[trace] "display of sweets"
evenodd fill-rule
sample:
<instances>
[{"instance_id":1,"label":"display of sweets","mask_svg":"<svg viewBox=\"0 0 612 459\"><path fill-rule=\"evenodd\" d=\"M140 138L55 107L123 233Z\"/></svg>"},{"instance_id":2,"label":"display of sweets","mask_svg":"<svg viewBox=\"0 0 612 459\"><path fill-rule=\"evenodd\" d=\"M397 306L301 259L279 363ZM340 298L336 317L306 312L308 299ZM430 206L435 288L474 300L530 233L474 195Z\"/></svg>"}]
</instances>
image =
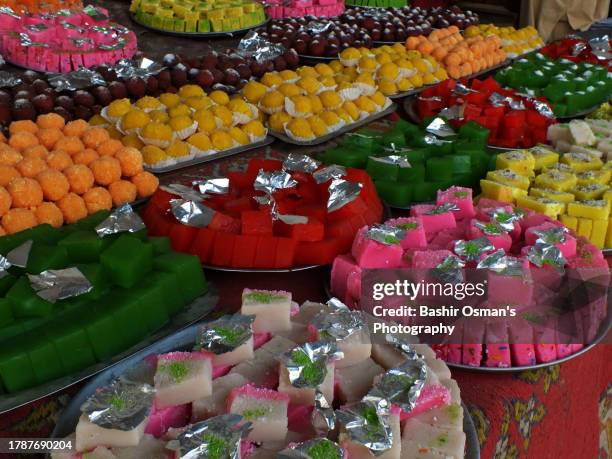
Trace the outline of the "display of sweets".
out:
<instances>
[{"instance_id":1,"label":"display of sweets","mask_svg":"<svg viewBox=\"0 0 612 459\"><path fill-rule=\"evenodd\" d=\"M542 48L540 52L551 59L566 59L577 63L582 62L586 62L595 65L602 65L610 67L610 57L609 53L610 47L610 42L608 36L594 37L588 41L575 35L574 36L560 39L549 44Z\"/></svg>"},{"instance_id":2,"label":"display of sweets","mask_svg":"<svg viewBox=\"0 0 612 459\"><path fill-rule=\"evenodd\" d=\"M157 29L175 32L197 33L220 32L226 32L235 30L255 27L264 22L266 18L265 10L261 3L250 0L215 0L211 1L187 0L131 0L130 11L141 24Z\"/></svg>"},{"instance_id":3,"label":"display of sweets","mask_svg":"<svg viewBox=\"0 0 612 459\"><path fill-rule=\"evenodd\" d=\"M173 351L151 356L141 363L144 377L119 378L100 388L85 401L74 433L70 437L73 451L52 453L52 459L75 458L90 454L105 458L142 457L153 459L170 457L249 458L301 457L315 459L371 458L393 459L427 457L463 458L466 438L463 428L463 413L459 388L449 369L428 346L383 334L379 343L371 339L365 314L350 310L335 298L324 304L307 301L298 307L289 292L244 289L240 312L203 323L195 341L193 351ZM99 410L108 413L103 420L95 415ZM115 399L126 400L122 405L112 403Z\"/></svg>"},{"instance_id":4,"label":"display of sweets","mask_svg":"<svg viewBox=\"0 0 612 459\"><path fill-rule=\"evenodd\" d=\"M587 118L591 119L595 119L612 120L612 106L609 102L605 102L596 109L596 110L588 115Z\"/></svg>"},{"instance_id":5,"label":"display of sweets","mask_svg":"<svg viewBox=\"0 0 612 459\"><path fill-rule=\"evenodd\" d=\"M345 4L352 6L372 7L385 8L404 8L408 6L408 0L347 0Z\"/></svg>"},{"instance_id":6,"label":"display of sweets","mask_svg":"<svg viewBox=\"0 0 612 459\"><path fill-rule=\"evenodd\" d=\"M266 125L274 133L284 134L296 142L307 142L326 135L383 111L391 105L390 99L378 90L372 73L366 72L359 74L356 68L345 68L339 60L329 64L321 63L313 67L303 66L294 71L272 72L266 74L258 81L251 81L244 86L241 93L247 102L257 106L261 112L267 115ZM372 57L366 59L377 68L377 61Z\"/></svg>"},{"instance_id":7,"label":"display of sweets","mask_svg":"<svg viewBox=\"0 0 612 459\"><path fill-rule=\"evenodd\" d=\"M73 10L71 11L82 9L82 2L79 0L47 0L43 1L25 0L2 0L0 3L0 8L5 7L9 8L19 14L30 13L28 14L51 13L61 10Z\"/></svg>"},{"instance_id":8,"label":"display of sweets","mask_svg":"<svg viewBox=\"0 0 612 459\"><path fill-rule=\"evenodd\" d=\"M550 217L530 210L522 199L517 197L517 208L506 200L492 198L483 192L477 206L473 205L471 188L455 187L439 191L435 204L412 205L409 217L390 219L383 224L360 228L349 253L335 259L331 274L331 292L352 308L361 308L361 274L363 270L405 268L414 270L406 276L419 276L420 282L449 284L470 275L487 283L486 297L478 298L483 307L495 309L499 305L515 305L517 313L516 318L488 319L486 324L470 317L464 324L462 315L452 319L459 333L446 338L438 350L441 357L452 363L474 366L499 367L526 366L554 361L575 353L593 340L607 315L608 265L600 249ZM560 288L566 276L578 276L585 281L596 276L603 276L601 295L594 294L587 306L574 310L554 310L552 299L564 295ZM555 317L567 318L577 326L568 336L567 329L555 326ZM416 300L416 304L438 304L430 297ZM418 317L406 323L418 326ZM587 216L588 210L583 205L581 215Z\"/></svg>"},{"instance_id":9,"label":"display of sweets","mask_svg":"<svg viewBox=\"0 0 612 459\"><path fill-rule=\"evenodd\" d=\"M545 143L548 127L555 122L553 111L543 97L527 97L513 90L504 89L492 77L483 80L473 79L466 83L449 79L434 87L426 89L420 93L415 103L416 114L422 120L439 114L448 120L456 128L468 122L473 121L489 130L488 145L509 148L531 147L538 143Z\"/></svg>"},{"instance_id":10,"label":"display of sweets","mask_svg":"<svg viewBox=\"0 0 612 459\"><path fill-rule=\"evenodd\" d=\"M547 139L557 152L562 153L588 153L601 159L604 163L607 161L612 161L612 121L608 120L594 119L587 119L583 120L573 120L568 123L561 123L549 126Z\"/></svg>"},{"instance_id":11,"label":"display of sweets","mask_svg":"<svg viewBox=\"0 0 612 459\"><path fill-rule=\"evenodd\" d=\"M159 190L149 202L142 215L152 235L168 235L175 249L197 255L203 264L221 267L250 268L286 268L330 263L336 255L347 250L358 228L381 220L382 206L373 183L365 171L338 166L320 167L319 163L305 156L292 154L285 161L260 159L251 159L245 172L229 172L227 178L203 180L194 183L194 187L179 185L170 185Z\"/></svg>"},{"instance_id":12,"label":"display of sweets","mask_svg":"<svg viewBox=\"0 0 612 459\"><path fill-rule=\"evenodd\" d=\"M136 34L125 27L109 21L108 11L102 8L90 6L81 11L66 14L50 14L18 16L9 9L0 10L0 52L5 60L21 67L50 73L65 73L84 67L92 67L103 63L113 64L124 58L132 58L137 50Z\"/></svg>"},{"instance_id":13,"label":"display of sweets","mask_svg":"<svg viewBox=\"0 0 612 459\"><path fill-rule=\"evenodd\" d=\"M146 96L132 104L128 99L118 99L103 109L101 116L91 121L102 126L106 126L111 136L120 139L126 147L136 148L140 150L146 167L152 170L182 163L198 157L205 156L258 142L266 138L267 130L259 119L258 108L237 96L232 98L225 92L216 90L207 95L199 85L186 85L181 87L177 93L163 93L157 98Z\"/></svg>"},{"instance_id":14,"label":"display of sweets","mask_svg":"<svg viewBox=\"0 0 612 459\"><path fill-rule=\"evenodd\" d=\"M515 58L522 55L541 48L545 43L534 26L529 26L517 29L511 26L503 27L499 27L493 24L480 24L475 26L469 26L465 31L465 37L469 37L493 35L499 36L501 41L501 45L508 58Z\"/></svg>"},{"instance_id":15,"label":"display of sweets","mask_svg":"<svg viewBox=\"0 0 612 459\"><path fill-rule=\"evenodd\" d=\"M533 53L525 58L515 61L512 65L497 72L494 78L503 86L513 88L519 92L539 97L543 96L550 102L557 117L570 116L587 109L593 108L612 97L612 74L608 73L607 67L582 62L576 63L565 59L551 60L539 53Z\"/></svg>"},{"instance_id":16,"label":"display of sweets","mask_svg":"<svg viewBox=\"0 0 612 459\"><path fill-rule=\"evenodd\" d=\"M66 123L61 116L51 113L38 116L36 123L28 120L10 123L8 139L0 138L0 235L11 234L41 224L47 224L56 227L76 222L94 213L150 196L154 193L158 185L158 178L143 169L143 157L137 149L125 147L117 140L111 139L106 129L91 127L84 119Z\"/></svg>"},{"instance_id":17,"label":"display of sweets","mask_svg":"<svg viewBox=\"0 0 612 459\"><path fill-rule=\"evenodd\" d=\"M506 60L506 53L502 48L500 39L497 35L476 36L468 38L464 38L458 27L453 25L446 28L433 30L428 36L421 35L409 37L406 41L406 48L410 50L417 50L424 55L430 55L438 61L444 64L446 70L451 78L459 78L466 77L502 63Z\"/></svg>"},{"instance_id":18,"label":"display of sweets","mask_svg":"<svg viewBox=\"0 0 612 459\"><path fill-rule=\"evenodd\" d=\"M345 5L343 0L294 0L290 1L272 0L267 3L267 12L269 16L275 19L290 17L296 17L313 16L317 18L324 17L333 17L340 16L345 10Z\"/></svg>"},{"instance_id":19,"label":"display of sweets","mask_svg":"<svg viewBox=\"0 0 612 459\"><path fill-rule=\"evenodd\" d=\"M413 203L435 201L437 190L447 188L452 185L478 187L479 180L494 166L494 157L486 152L487 130L473 122L463 125L455 136L437 137L427 130L400 119L390 130L378 132L365 129L343 136L336 147L327 149L320 157L324 162L365 169L372 178L380 196L389 206L406 207Z\"/></svg>"},{"instance_id":20,"label":"display of sweets","mask_svg":"<svg viewBox=\"0 0 612 459\"><path fill-rule=\"evenodd\" d=\"M122 209L121 214L99 211L75 224L56 229L46 224L0 238L0 251L11 263L5 263L0 289L0 392L13 393L45 383L62 376L71 375L98 362L104 362L136 344L163 326L175 314L207 291L207 285L198 258L172 251L168 238L147 238L141 219L129 209ZM123 221L124 232L117 232L117 218Z\"/></svg>"}]
</instances>

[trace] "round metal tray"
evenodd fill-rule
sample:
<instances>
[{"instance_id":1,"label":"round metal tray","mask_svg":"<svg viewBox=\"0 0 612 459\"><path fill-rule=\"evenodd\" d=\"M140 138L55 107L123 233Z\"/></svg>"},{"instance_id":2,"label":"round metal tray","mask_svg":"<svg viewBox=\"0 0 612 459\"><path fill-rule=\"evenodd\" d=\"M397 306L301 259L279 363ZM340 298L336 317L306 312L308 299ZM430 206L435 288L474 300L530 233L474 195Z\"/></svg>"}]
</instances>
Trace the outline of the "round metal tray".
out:
<instances>
[{"instance_id":1,"label":"round metal tray","mask_svg":"<svg viewBox=\"0 0 612 459\"><path fill-rule=\"evenodd\" d=\"M337 55L333 57L325 56L314 56L299 54L300 61L306 62L321 63L326 63L338 59Z\"/></svg>"},{"instance_id":2,"label":"round metal tray","mask_svg":"<svg viewBox=\"0 0 612 459\"><path fill-rule=\"evenodd\" d=\"M254 273L286 273L304 271L313 269L328 265L310 265L287 268L239 268L223 267L208 265L203 265L203 268L214 271L227 272Z\"/></svg>"}]
</instances>

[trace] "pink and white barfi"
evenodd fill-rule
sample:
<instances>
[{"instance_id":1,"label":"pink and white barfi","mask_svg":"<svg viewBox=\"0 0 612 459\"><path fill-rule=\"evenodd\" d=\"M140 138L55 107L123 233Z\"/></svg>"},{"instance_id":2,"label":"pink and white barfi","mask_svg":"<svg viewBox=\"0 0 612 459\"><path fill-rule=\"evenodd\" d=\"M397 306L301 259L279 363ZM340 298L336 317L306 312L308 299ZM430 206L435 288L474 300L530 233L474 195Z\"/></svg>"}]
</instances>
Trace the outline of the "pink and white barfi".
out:
<instances>
[{"instance_id":1,"label":"pink and white barfi","mask_svg":"<svg viewBox=\"0 0 612 459\"><path fill-rule=\"evenodd\" d=\"M173 352L158 356L157 367L154 379L156 394L155 401L156 407L161 408L185 404L212 395L212 365L210 355L199 352Z\"/></svg>"},{"instance_id":2,"label":"pink and white barfi","mask_svg":"<svg viewBox=\"0 0 612 459\"><path fill-rule=\"evenodd\" d=\"M256 316L252 326L254 333L269 332L287 331L291 329L290 317L291 315L291 293L282 291L251 290L247 288L243 290L241 313L244 315L252 315Z\"/></svg>"},{"instance_id":3,"label":"pink and white barfi","mask_svg":"<svg viewBox=\"0 0 612 459\"><path fill-rule=\"evenodd\" d=\"M212 392L209 396L193 401L192 405L191 418L192 422L196 422L220 415L225 412L227 398L232 389L246 385L248 381L245 377L238 373L231 373L215 379L212 381Z\"/></svg>"}]
</instances>

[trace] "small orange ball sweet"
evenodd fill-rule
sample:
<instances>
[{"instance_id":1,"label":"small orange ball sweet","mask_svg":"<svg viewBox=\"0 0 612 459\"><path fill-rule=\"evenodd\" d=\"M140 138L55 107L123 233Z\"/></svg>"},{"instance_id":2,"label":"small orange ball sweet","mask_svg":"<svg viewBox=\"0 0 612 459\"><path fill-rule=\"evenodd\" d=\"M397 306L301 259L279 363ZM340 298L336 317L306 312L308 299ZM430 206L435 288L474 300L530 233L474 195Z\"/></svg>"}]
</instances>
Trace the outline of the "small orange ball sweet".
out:
<instances>
[{"instance_id":1,"label":"small orange ball sweet","mask_svg":"<svg viewBox=\"0 0 612 459\"><path fill-rule=\"evenodd\" d=\"M6 189L5 187L0 187L0 215L4 215L11 208L12 202L12 198L10 194Z\"/></svg>"},{"instance_id":2,"label":"small orange ball sweet","mask_svg":"<svg viewBox=\"0 0 612 459\"><path fill-rule=\"evenodd\" d=\"M100 187L93 187L84 194L83 197L89 214L92 214L98 211L103 210L111 210L113 203L112 196L106 188Z\"/></svg>"},{"instance_id":3,"label":"small orange ball sweet","mask_svg":"<svg viewBox=\"0 0 612 459\"><path fill-rule=\"evenodd\" d=\"M142 154L137 149L128 147L124 147L116 153L115 158L120 162L122 174L123 176L130 177L135 175L139 173L143 170L143 161Z\"/></svg>"},{"instance_id":4,"label":"small orange ball sweet","mask_svg":"<svg viewBox=\"0 0 612 459\"><path fill-rule=\"evenodd\" d=\"M42 115L38 116L37 121L37 125L41 128L50 128L63 129L64 125L65 125L65 121L63 117L57 114L53 113L49 113Z\"/></svg>"},{"instance_id":5,"label":"small orange ball sweet","mask_svg":"<svg viewBox=\"0 0 612 459\"><path fill-rule=\"evenodd\" d=\"M50 168L62 171L73 164L72 158L69 154L62 150L54 150L48 155L47 160L47 164Z\"/></svg>"},{"instance_id":6,"label":"small orange ball sweet","mask_svg":"<svg viewBox=\"0 0 612 459\"><path fill-rule=\"evenodd\" d=\"M119 161L112 157L104 156L97 159L90 164L91 169L95 178L96 183L100 185L107 186L121 178L121 166Z\"/></svg>"},{"instance_id":7,"label":"small orange ball sweet","mask_svg":"<svg viewBox=\"0 0 612 459\"><path fill-rule=\"evenodd\" d=\"M38 145L30 147L28 149L24 150L22 154L23 158L37 158L44 159L48 156L48 151L46 147L42 145Z\"/></svg>"},{"instance_id":8,"label":"small orange ball sweet","mask_svg":"<svg viewBox=\"0 0 612 459\"><path fill-rule=\"evenodd\" d=\"M20 173L24 177L32 178L34 177L44 170L48 168L45 160L38 158L28 158L24 157L20 162L16 164L16 168Z\"/></svg>"},{"instance_id":9,"label":"small orange ball sweet","mask_svg":"<svg viewBox=\"0 0 612 459\"><path fill-rule=\"evenodd\" d=\"M116 153L118 151L124 147L122 142L120 140L112 139L108 139L100 144L97 148L98 154L101 156L114 156Z\"/></svg>"},{"instance_id":10,"label":"small orange ball sweet","mask_svg":"<svg viewBox=\"0 0 612 459\"><path fill-rule=\"evenodd\" d=\"M71 156L83 150L85 147L82 141L78 137L72 136L66 136L61 139L55 144L54 149L59 150L63 150Z\"/></svg>"},{"instance_id":11,"label":"small orange ball sweet","mask_svg":"<svg viewBox=\"0 0 612 459\"><path fill-rule=\"evenodd\" d=\"M20 178L15 178L8 184L7 189L12 198L12 203L13 207L29 208L39 206L43 199L43 192L41 186L35 179L22 177Z\"/></svg>"},{"instance_id":12,"label":"small orange ball sweet","mask_svg":"<svg viewBox=\"0 0 612 459\"><path fill-rule=\"evenodd\" d=\"M135 201L137 194L137 187L131 182L124 180L119 180L109 185L108 189L110 193L113 200L114 205L117 206Z\"/></svg>"},{"instance_id":13,"label":"small orange ball sweet","mask_svg":"<svg viewBox=\"0 0 612 459\"><path fill-rule=\"evenodd\" d=\"M92 162L99 157L98 153L93 149L87 148L73 156L73 160L74 164L81 164L87 166Z\"/></svg>"},{"instance_id":14,"label":"small orange ball sweet","mask_svg":"<svg viewBox=\"0 0 612 459\"><path fill-rule=\"evenodd\" d=\"M2 164L0 164L0 186L7 186L13 179L21 177L21 175L15 167Z\"/></svg>"},{"instance_id":15,"label":"small orange ball sweet","mask_svg":"<svg viewBox=\"0 0 612 459\"><path fill-rule=\"evenodd\" d=\"M69 224L73 223L87 216L88 214L87 208L83 199L76 194L71 192L58 201L57 205L61 211L65 222Z\"/></svg>"},{"instance_id":16,"label":"small orange ball sweet","mask_svg":"<svg viewBox=\"0 0 612 459\"><path fill-rule=\"evenodd\" d=\"M10 136L8 143L10 146L19 151L22 151L28 148L33 146L38 145L39 142L37 137L33 134L29 132L24 131L18 132Z\"/></svg>"},{"instance_id":17,"label":"small orange ball sweet","mask_svg":"<svg viewBox=\"0 0 612 459\"><path fill-rule=\"evenodd\" d=\"M38 221L35 215L31 210L23 208L12 208L2 218L2 225L7 234L12 234L36 226Z\"/></svg>"},{"instance_id":18,"label":"small orange ball sweet","mask_svg":"<svg viewBox=\"0 0 612 459\"><path fill-rule=\"evenodd\" d=\"M84 120L80 119L78 120L70 121L63 127L63 132L65 136L72 136L79 137L90 127L88 122Z\"/></svg>"},{"instance_id":19,"label":"small orange ball sweet","mask_svg":"<svg viewBox=\"0 0 612 459\"><path fill-rule=\"evenodd\" d=\"M87 166L75 164L67 168L63 171L70 185L70 191L79 195L84 193L92 187L94 183L94 176L91 170Z\"/></svg>"},{"instance_id":20,"label":"small orange ball sweet","mask_svg":"<svg viewBox=\"0 0 612 459\"><path fill-rule=\"evenodd\" d=\"M36 178L42 189L44 198L49 201L56 201L62 198L69 192L70 184L65 175L61 172L54 169L46 169L38 174Z\"/></svg>"},{"instance_id":21,"label":"small orange ball sweet","mask_svg":"<svg viewBox=\"0 0 612 459\"><path fill-rule=\"evenodd\" d=\"M159 185L159 180L156 176L149 172L143 171L136 175L131 178L131 180L136 186L138 193L138 197L142 198L150 196L156 191Z\"/></svg>"},{"instance_id":22,"label":"small orange ball sweet","mask_svg":"<svg viewBox=\"0 0 612 459\"><path fill-rule=\"evenodd\" d=\"M40 143L48 149L53 149L56 144L64 135L61 130L54 128L45 128L39 130L37 134L38 140L39 138Z\"/></svg>"},{"instance_id":23,"label":"small orange ball sweet","mask_svg":"<svg viewBox=\"0 0 612 459\"><path fill-rule=\"evenodd\" d=\"M99 127L91 127L83 133L81 137L85 145L90 148L96 148L103 142L110 139L109 133L106 129Z\"/></svg>"},{"instance_id":24,"label":"small orange ball sweet","mask_svg":"<svg viewBox=\"0 0 612 459\"><path fill-rule=\"evenodd\" d=\"M56 204L51 202L44 202L35 209L35 215L40 225L41 224L48 224L56 228L63 226L64 218L62 212Z\"/></svg>"},{"instance_id":25,"label":"small orange ball sweet","mask_svg":"<svg viewBox=\"0 0 612 459\"><path fill-rule=\"evenodd\" d=\"M7 145L6 148L0 149L0 164L6 165L13 166L23 159L22 155L17 151L11 147Z\"/></svg>"},{"instance_id":26,"label":"small orange ball sweet","mask_svg":"<svg viewBox=\"0 0 612 459\"><path fill-rule=\"evenodd\" d=\"M14 121L10 124L9 129L9 133L11 136L19 132L27 132L32 134L36 134L38 132L39 128L33 121L29 120L17 120L19 121Z\"/></svg>"}]
</instances>

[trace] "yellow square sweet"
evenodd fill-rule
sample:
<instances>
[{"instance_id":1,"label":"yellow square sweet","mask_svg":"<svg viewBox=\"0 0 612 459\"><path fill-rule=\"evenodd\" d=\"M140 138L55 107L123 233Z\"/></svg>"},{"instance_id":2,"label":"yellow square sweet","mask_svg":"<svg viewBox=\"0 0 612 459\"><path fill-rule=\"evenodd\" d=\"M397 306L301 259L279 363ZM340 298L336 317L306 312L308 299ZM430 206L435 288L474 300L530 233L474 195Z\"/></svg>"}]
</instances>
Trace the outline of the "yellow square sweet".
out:
<instances>
[{"instance_id":1,"label":"yellow square sweet","mask_svg":"<svg viewBox=\"0 0 612 459\"><path fill-rule=\"evenodd\" d=\"M577 229L578 223L578 219L575 217L570 216L566 214L562 214L561 216L560 214L560 219L561 223L570 229L576 231Z\"/></svg>"},{"instance_id":2,"label":"yellow square sweet","mask_svg":"<svg viewBox=\"0 0 612 459\"><path fill-rule=\"evenodd\" d=\"M604 219L605 220L592 220L592 227L590 239L591 242L600 249L604 248L605 241L608 227L609 221Z\"/></svg>"},{"instance_id":3,"label":"yellow square sweet","mask_svg":"<svg viewBox=\"0 0 612 459\"><path fill-rule=\"evenodd\" d=\"M514 171L510 169L498 169L500 170L489 171L487 174L486 179L510 186L526 190L528 190L530 183L529 178Z\"/></svg>"},{"instance_id":4,"label":"yellow square sweet","mask_svg":"<svg viewBox=\"0 0 612 459\"><path fill-rule=\"evenodd\" d=\"M496 160L496 169L510 169L520 174L529 176L535 167L535 159L532 154L525 150L516 150L507 152L497 155Z\"/></svg>"},{"instance_id":5,"label":"yellow square sweet","mask_svg":"<svg viewBox=\"0 0 612 459\"><path fill-rule=\"evenodd\" d=\"M594 183L595 184L584 185L580 185L576 187L571 191L575 196L577 200L581 201L601 199L606 191L608 190L608 186Z\"/></svg>"},{"instance_id":6,"label":"yellow square sweet","mask_svg":"<svg viewBox=\"0 0 612 459\"><path fill-rule=\"evenodd\" d=\"M561 161L571 167L574 171L597 170L603 168L603 163L600 158L588 153L581 153L571 152L565 154L561 157Z\"/></svg>"},{"instance_id":7,"label":"yellow square sweet","mask_svg":"<svg viewBox=\"0 0 612 459\"><path fill-rule=\"evenodd\" d=\"M552 170L538 175L535 179L535 185L540 188L547 188L559 191L568 191L575 187L577 183L577 179L574 173Z\"/></svg>"},{"instance_id":8,"label":"yellow square sweet","mask_svg":"<svg viewBox=\"0 0 612 459\"><path fill-rule=\"evenodd\" d=\"M606 169L602 169L600 170L591 170L579 172L576 173L577 181L578 185L583 185L596 184L607 185L610 181L612 177L612 170Z\"/></svg>"},{"instance_id":9,"label":"yellow square sweet","mask_svg":"<svg viewBox=\"0 0 612 459\"><path fill-rule=\"evenodd\" d=\"M536 145L536 146L528 150L531 153L535 160L535 164L534 169L539 170L547 166L551 166L559 161L559 154L548 147L543 145Z\"/></svg>"},{"instance_id":10,"label":"yellow square sweet","mask_svg":"<svg viewBox=\"0 0 612 459\"><path fill-rule=\"evenodd\" d=\"M513 203L518 196L527 196L527 191L522 189L501 184L490 180L482 179L480 183L482 193L485 197L496 200L509 203Z\"/></svg>"},{"instance_id":11,"label":"yellow square sweet","mask_svg":"<svg viewBox=\"0 0 612 459\"><path fill-rule=\"evenodd\" d=\"M547 188L540 188L534 187L529 190L529 195L536 197L543 197L559 201L565 203L571 202L575 200L575 197L572 193L549 189Z\"/></svg>"},{"instance_id":12,"label":"yellow square sweet","mask_svg":"<svg viewBox=\"0 0 612 459\"><path fill-rule=\"evenodd\" d=\"M564 213L566 205L562 202L547 198L542 197L524 196L519 196L516 200L517 206L533 210L553 218L557 219L560 214Z\"/></svg>"},{"instance_id":13,"label":"yellow square sweet","mask_svg":"<svg viewBox=\"0 0 612 459\"><path fill-rule=\"evenodd\" d=\"M575 173L575 171L568 165L564 163L559 162L548 166L544 166L542 170L543 173L546 172L553 170L558 171L564 172Z\"/></svg>"},{"instance_id":14,"label":"yellow square sweet","mask_svg":"<svg viewBox=\"0 0 612 459\"><path fill-rule=\"evenodd\" d=\"M590 239L592 230L593 220L588 218L578 218L578 223L577 234L584 237L588 239Z\"/></svg>"},{"instance_id":15,"label":"yellow square sweet","mask_svg":"<svg viewBox=\"0 0 612 459\"><path fill-rule=\"evenodd\" d=\"M610 202L603 200L591 200L587 201L578 201L567 204L567 213L571 216L594 219L608 219L610 212Z\"/></svg>"}]
</instances>

